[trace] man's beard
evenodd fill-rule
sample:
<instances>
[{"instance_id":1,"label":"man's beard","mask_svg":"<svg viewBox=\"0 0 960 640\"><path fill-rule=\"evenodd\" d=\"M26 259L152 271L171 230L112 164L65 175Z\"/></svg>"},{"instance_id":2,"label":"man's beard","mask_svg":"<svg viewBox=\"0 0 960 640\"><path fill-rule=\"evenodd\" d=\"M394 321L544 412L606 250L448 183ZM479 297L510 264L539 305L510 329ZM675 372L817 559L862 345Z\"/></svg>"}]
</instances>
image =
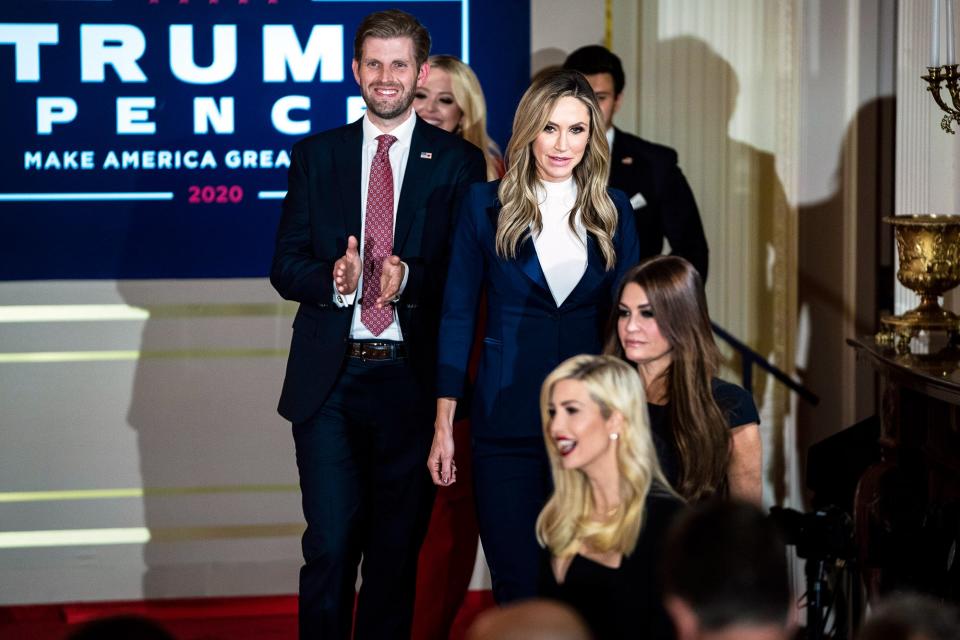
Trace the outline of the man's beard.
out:
<instances>
[{"instance_id":1,"label":"man's beard","mask_svg":"<svg viewBox=\"0 0 960 640\"><path fill-rule=\"evenodd\" d=\"M374 92L371 88L368 94L364 95L365 102L369 111L379 118L385 120L391 120L405 113L411 106L415 96L414 90L409 91L402 85L395 85L399 90L397 97L392 99L378 100L374 98ZM394 84L386 87L381 86L378 88L394 88Z\"/></svg>"}]
</instances>

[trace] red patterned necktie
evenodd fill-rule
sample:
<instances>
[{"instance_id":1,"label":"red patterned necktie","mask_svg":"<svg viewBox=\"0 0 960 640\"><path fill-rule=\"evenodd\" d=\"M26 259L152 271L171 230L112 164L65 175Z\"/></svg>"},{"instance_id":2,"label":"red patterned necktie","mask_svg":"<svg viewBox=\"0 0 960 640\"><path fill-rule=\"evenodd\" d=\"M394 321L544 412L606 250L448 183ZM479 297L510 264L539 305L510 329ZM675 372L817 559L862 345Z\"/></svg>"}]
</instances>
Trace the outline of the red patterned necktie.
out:
<instances>
[{"instance_id":1,"label":"red patterned necktie","mask_svg":"<svg viewBox=\"0 0 960 640\"><path fill-rule=\"evenodd\" d=\"M380 285L384 259L392 254L394 193L393 176L388 155L390 146L398 139L393 136L384 134L377 137L378 146L371 164L364 227L363 270L363 291L361 301L361 322L375 336L379 336L393 321L393 306L387 305L381 309L377 308L375 303L381 292Z\"/></svg>"}]
</instances>

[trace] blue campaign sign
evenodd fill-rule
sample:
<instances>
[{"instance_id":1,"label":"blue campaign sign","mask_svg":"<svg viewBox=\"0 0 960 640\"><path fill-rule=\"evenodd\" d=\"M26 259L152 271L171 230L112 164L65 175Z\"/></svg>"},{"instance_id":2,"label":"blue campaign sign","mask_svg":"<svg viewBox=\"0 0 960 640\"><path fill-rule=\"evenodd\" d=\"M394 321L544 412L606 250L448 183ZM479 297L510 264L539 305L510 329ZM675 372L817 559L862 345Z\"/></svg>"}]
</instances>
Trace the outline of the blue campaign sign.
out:
<instances>
[{"instance_id":1,"label":"blue campaign sign","mask_svg":"<svg viewBox=\"0 0 960 640\"><path fill-rule=\"evenodd\" d=\"M450 53L470 61L483 83L490 109L490 133L505 143L515 104L526 85L529 68L529 3L517 0L413 0L389 3L349 0L39 0L0 6L0 195L0 279L252 277L267 275L292 143L308 134L341 125L362 114L362 101L351 71L354 30L367 13L398 7L416 16L431 32L433 53Z\"/></svg>"}]
</instances>

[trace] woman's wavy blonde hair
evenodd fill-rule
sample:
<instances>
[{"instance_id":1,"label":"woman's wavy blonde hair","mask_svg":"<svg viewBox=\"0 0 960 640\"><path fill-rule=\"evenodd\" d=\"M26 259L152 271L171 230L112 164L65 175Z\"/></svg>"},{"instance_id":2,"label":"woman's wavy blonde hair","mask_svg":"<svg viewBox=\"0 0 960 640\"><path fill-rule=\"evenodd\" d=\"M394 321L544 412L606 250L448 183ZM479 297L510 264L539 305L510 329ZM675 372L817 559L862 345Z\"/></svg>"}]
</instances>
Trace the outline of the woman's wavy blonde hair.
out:
<instances>
[{"instance_id":1,"label":"woman's wavy blonde hair","mask_svg":"<svg viewBox=\"0 0 960 640\"><path fill-rule=\"evenodd\" d=\"M434 55L429 58L430 68L438 68L446 72L450 77L453 96L462 114L456 133L482 150L485 156L488 180L496 180L499 176L499 164L500 152L498 147L487 132L487 111L485 99L479 80L471 68L458 58L448 55Z\"/></svg>"},{"instance_id":2,"label":"woman's wavy blonde hair","mask_svg":"<svg viewBox=\"0 0 960 640\"><path fill-rule=\"evenodd\" d=\"M618 552L628 555L633 551L642 528L646 498L655 480L659 483L658 490L672 493L659 465L648 421L645 395L640 377L635 369L620 359L610 356L579 355L564 361L546 378L541 390L540 403L544 434L554 483L554 492L539 515L536 525L537 540L556 557L566 557L577 553L582 544L599 553ZM620 505L609 519L600 522L594 519L596 507L588 478L582 470L564 470L561 456L550 433L549 407L554 387L560 380L578 380L584 385L605 419L618 412L622 416L624 425L616 444L616 457L620 480Z\"/></svg>"},{"instance_id":3,"label":"woman's wavy blonde hair","mask_svg":"<svg viewBox=\"0 0 960 640\"><path fill-rule=\"evenodd\" d=\"M515 258L520 244L533 232L539 232L542 226L536 187L539 181L532 145L547 123L558 100L564 97L576 98L586 105L590 118L588 143L581 161L572 171L577 188L577 198L574 207L587 231L596 238L608 271L615 265L616 259L613 238L617 226L618 212L606 189L609 170L610 156L601 114L591 87L583 75L576 71L559 69L542 73L536 77L521 99L514 118L512 135L506 150L506 171L497 193L501 204L496 233L496 254L506 259ZM575 215L568 216L569 225L575 229Z\"/></svg>"}]
</instances>

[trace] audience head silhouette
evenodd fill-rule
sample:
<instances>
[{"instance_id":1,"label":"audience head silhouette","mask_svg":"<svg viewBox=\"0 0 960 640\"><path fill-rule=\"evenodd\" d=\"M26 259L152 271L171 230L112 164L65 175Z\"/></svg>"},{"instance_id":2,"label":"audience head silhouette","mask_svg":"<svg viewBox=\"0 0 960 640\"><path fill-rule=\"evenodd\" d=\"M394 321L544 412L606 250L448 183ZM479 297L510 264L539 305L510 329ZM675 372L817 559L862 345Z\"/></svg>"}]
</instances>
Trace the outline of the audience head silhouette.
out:
<instances>
[{"instance_id":1,"label":"audience head silhouette","mask_svg":"<svg viewBox=\"0 0 960 640\"><path fill-rule=\"evenodd\" d=\"M878 604L860 630L856 640L953 640L960 637L960 612L954 603L940 601L930 596L906 593L893 595Z\"/></svg>"},{"instance_id":2,"label":"audience head silhouette","mask_svg":"<svg viewBox=\"0 0 960 640\"><path fill-rule=\"evenodd\" d=\"M591 640L591 635L585 624L576 612L564 604L548 600L534 599L500 608L490 609L479 616L467 632L466 640Z\"/></svg>"},{"instance_id":3,"label":"audience head silhouette","mask_svg":"<svg viewBox=\"0 0 960 640\"><path fill-rule=\"evenodd\" d=\"M134 615L118 615L94 620L85 624L68 635L67 640L174 640L174 636L169 633L158 623L148 618Z\"/></svg>"},{"instance_id":4,"label":"audience head silhouette","mask_svg":"<svg viewBox=\"0 0 960 640\"><path fill-rule=\"evenodd\" d=\"M759 508L745 503L713 500L692 507L678 518L668 534L662 568L666 606L676 627L678 640L688 640L727 637L785 639L789 637L792 625L791 599L785 545L777 526Z\"/></svg>"}]
</instances>

